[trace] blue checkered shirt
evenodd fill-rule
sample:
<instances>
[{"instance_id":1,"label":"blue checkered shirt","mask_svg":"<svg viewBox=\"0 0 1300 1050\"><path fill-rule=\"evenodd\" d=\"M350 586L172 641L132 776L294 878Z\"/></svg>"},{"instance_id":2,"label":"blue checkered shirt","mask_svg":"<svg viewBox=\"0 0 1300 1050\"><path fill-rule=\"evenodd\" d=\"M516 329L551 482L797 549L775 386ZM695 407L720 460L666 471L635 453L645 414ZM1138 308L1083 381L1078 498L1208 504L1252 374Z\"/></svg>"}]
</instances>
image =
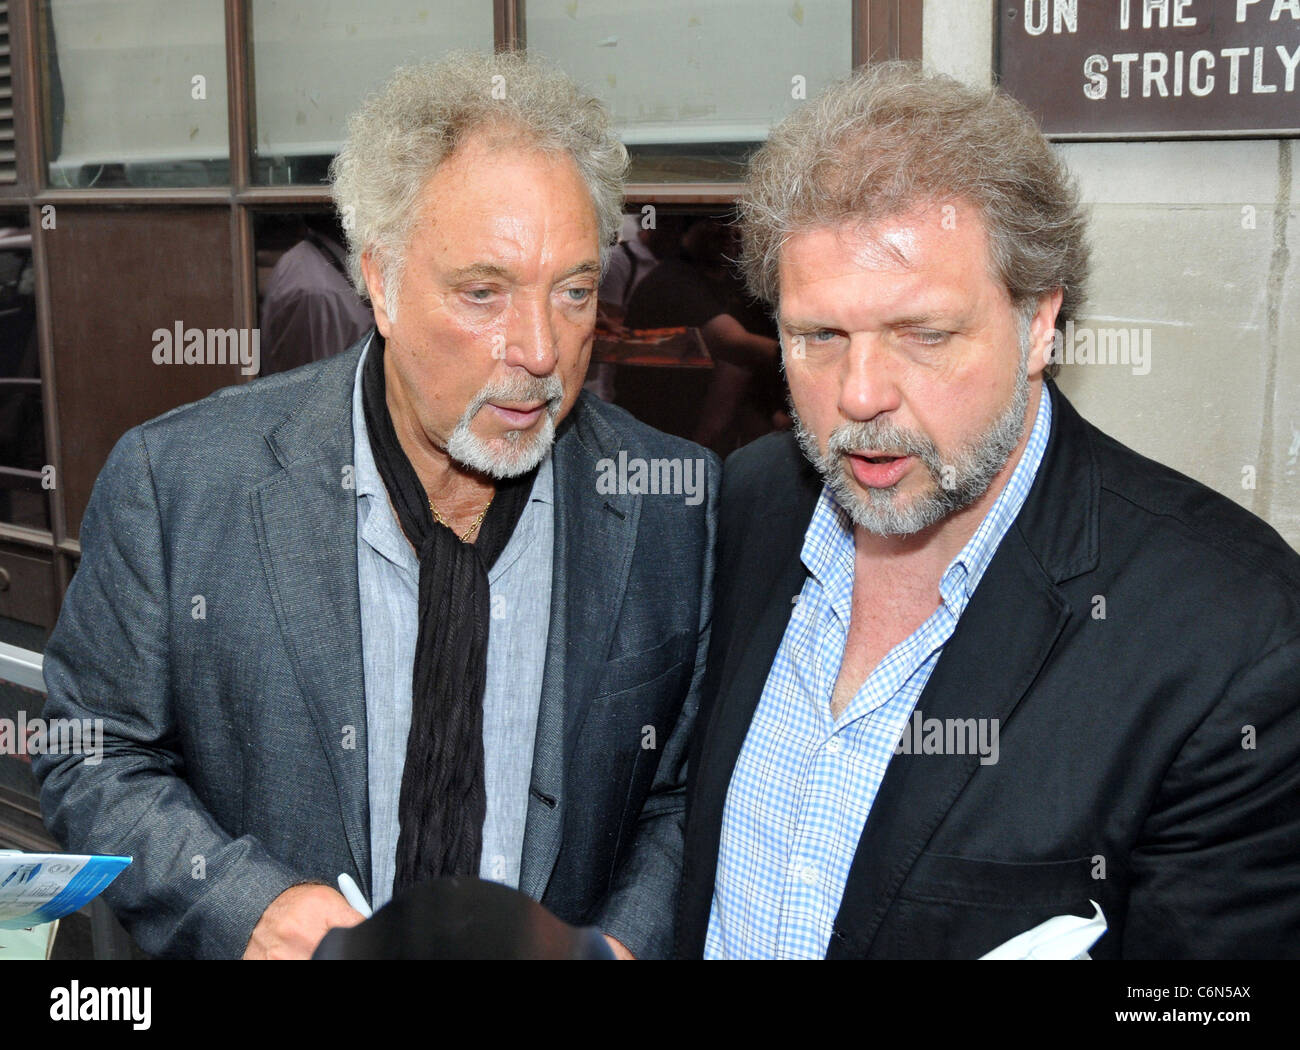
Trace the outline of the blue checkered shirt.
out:
<instances>
[{"instance_id":1,"label":"blue checkered shirt","mask_svg":"<svg viewBox=\"0 0 1300 1050\"><path fill-rule=\"evenodd\" d=\"M947 567L940 580L941 604L915 632L892 649L870 674L837 720L831 717L831 699L847 641L854 576L855 550L852 522L825 488L808 527L800 556L809 573L784 634L731 779L724 812L714 893L705 949L705 958L824 958L859 839L891 757L945 645L996 550L1023 505L1041 462L1051 426L1051 397L1044 388L1025 452L1005 487L971 538Z\"/></svg>"}]
</instances>

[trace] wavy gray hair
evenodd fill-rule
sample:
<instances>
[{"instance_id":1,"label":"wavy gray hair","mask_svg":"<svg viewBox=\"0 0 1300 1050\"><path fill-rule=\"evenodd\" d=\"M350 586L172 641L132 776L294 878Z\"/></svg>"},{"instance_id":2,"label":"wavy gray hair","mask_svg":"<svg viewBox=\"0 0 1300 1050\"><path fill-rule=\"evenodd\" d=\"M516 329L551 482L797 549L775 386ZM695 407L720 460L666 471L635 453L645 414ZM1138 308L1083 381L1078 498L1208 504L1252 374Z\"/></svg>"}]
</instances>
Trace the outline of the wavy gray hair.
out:
<instances>
[{"instance_id":1,"label":"wavy gray hair","mask_svg":"<svg viewBox=\"0 0 1300 1050\"><path fill-rule=\"evenodd\" d=\"M497 128L547 152L566 152L575 163L591 195L598 226L602 267L620 224L627 151L610 130L610 117L604 105L551 63L517 52L479 53L454 51L435 64L400 67L382 89L368 97L348 121L348 138L330 165L331 192L347 235L350 277L362 297L369 297L359 261L366 251L372 251L383 275L387 300L395 306L420 191L437 168L471 132Z\"/></svg>"},{"instance_id":2,"label":"wavy gray hair","mask_svg":"<svg viewBox=\"0 0 1300 1050\"><path fill-rule=\"evenodd\" d=\"M1038 298L1059 288L1064 290L1058 325L1075 316L1084 299L1089 268L1086 222L1076 185L1026 109L1001 91L972 89L945 75L924 72L916 63L895 61L865 66L780 122L751 162L747 186L739 204L742 239L741 265L752 292L775 305L779 297L779 253L789 235L803 230L878 220L903 213L918 204L959 199L973 204L983 217L989 240L993 276L1005 286L1019 315L1032 316Z\"/></svg>"}]
</instances>

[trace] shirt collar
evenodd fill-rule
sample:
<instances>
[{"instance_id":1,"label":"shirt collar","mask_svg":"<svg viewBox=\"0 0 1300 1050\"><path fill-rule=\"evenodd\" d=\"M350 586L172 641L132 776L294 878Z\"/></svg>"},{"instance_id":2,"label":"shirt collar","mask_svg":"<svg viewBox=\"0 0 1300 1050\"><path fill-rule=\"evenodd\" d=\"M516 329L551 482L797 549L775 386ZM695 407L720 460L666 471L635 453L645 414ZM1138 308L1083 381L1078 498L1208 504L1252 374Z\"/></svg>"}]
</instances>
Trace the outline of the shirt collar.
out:
<instances>
[{"instance_id":1,"label":"shirt collar","mask_svg":"<svg viewBox=\"0 0 1300 1050\"><path fill-rule=\"evenodd\" d=\"M374 335L373 331L360 356L354 380L352 404L352 422L354 445L353 481L358 502L359 539L365 542L380 555L400 568L418 576L418 558L402 532L391 506L388 495L375 461L366 426L362 395L363 370Z\"/></svg>"},{"instance_id":2,"label":"shirt collar","mask_svg":"<svg viewBox=\"0 0 1300 1050\"><path fill-rule=\"evenodd\" d=\"M805 536L801 559L811 575L816 579L832 608L844 623L848 623L850 616L855 554L853 525L849 516L835 499L829 487L824 485Z\"/></svg>"},{"instance_id":3,"label":"shirt collar","mask_svg":"<svg viewBox=\"0 0 1300 1050\"><path fill-rule=\"evenodd\" d=\"M1051 427L1052 409L1050 391L1044 385L1026 448L1007 483L971 538L946 568L941 578L939 588L942 601L956 617L961 614L992 559L998 546L1023 506L1043 458ZM855 557L852 521L824 484L806 534L801 554L802 562L821 587L832 608L847 623L850 616Z\"/></svg>"},{"instance_id":4,"label":"shirt collar","mask_svg":"<svg viewBox=\"0 0 1300 1050\"><path fill-rule=\"evenodd\" d=\"M352 399L352 422L354 441L354 483L357 497L378 495L385 492L376 466L366 427L362 394L362 379L364 366L374 334L373 330L360 355L355 375Z\"/></svg>"}]
</instances>

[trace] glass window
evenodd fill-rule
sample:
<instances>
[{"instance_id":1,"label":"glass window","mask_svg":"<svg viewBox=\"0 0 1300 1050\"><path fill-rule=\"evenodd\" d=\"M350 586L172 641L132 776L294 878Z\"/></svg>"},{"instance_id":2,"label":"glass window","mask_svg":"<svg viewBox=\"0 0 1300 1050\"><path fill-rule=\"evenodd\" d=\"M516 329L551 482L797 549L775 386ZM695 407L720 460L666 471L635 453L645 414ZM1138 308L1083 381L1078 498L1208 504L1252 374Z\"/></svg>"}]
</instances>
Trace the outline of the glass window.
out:
<instances>
[{"instance_id":1,"label":"glass window","mask_svg":"<svg viewBox=\"0 0 1300 1050\"><path fill-rule=\"evenodd\" d=\"M48 493L54 478L44 473L46 463L41 382L39 365L31 239L24 220L17 215L0 214L0 521L36 529L49 530Z\"/></svg>"},{"instance_id":2,"label":"glass window","mask_svg":"<svg viewBox=\"0 0 1300 1050\"><path fill-rule=\"evenodd\" d=\"M587 388L598 396L618 404L657 429L689 438L724 455L768 432L790 426L776 330L768 310L748 294L735 264L737 227L733 210L712 214L699 208L678 210L646 206L627 215L600 287L598 324Z\"/></svg>"},{"instance_id":3,"label":"glass window","mask_svg":"<svg viewBox=\"0 0 1300 1050\"><path fill-rule=\"evenodd\" d=\"M49 180L55 188L204 186L227 183L229 179L226 62L223 4L217 0L44 0L41 57L49 112L48 132Z\"/></svg>"},{"instance_id":4,"label":"glass window","mask_svg":"<svg viewBox=\"0 0 1300 1050\"><path fill-rule=\"evenodd\" d=\"M33 652L45 652L54 607L53 576L48 559L26 552L19 554L12 548L0 545L0 641ZM39 818L38 789L31 771L31 756L14 749L0 750L0 848L15 846L32 849L31 836L47 837ZM42 715L45 699L43 691L9 680L6 675L14 673L0 664L0 719L7 719L12 726L31 723Z\"/></svg>"},{"instance_id":5,"label":"glass window","mask_svg":"<svg viewBox=\"0 0 1300 1050\"><path fill-rule=\"evenodd\" d=\"M281 372L343 352L368 333L374 323L370 306L358 296L347 273L345 236L332 209L298 213L259 212L255 216L255 233L261 357L261 376Z\"/></svg>"},{"instance_id":6,"label":"glass window","mask_svg":"<svg viewBox=\"0 0 1300 1050\"><path fill-rule=\"evenodd\" d=\"M40 824L31 815L39 812L39 790L31 770L31 757L26 754L18 754L16 749L0 751L0 850L11 844L13 828L22 831L37 830L31 826ZM41 693L0 679L0 719L8 719L11 725L29 724L41 716L45 698ZM0 640L8 641L7 623L0 617Z\"/></svg>"},{"instance_id":7,"label":"glass window","mask_svg":"<svg viewBox=\"0 0 1300 1050\"><path fill-rule=\"evenodd\" d=\"M251 23L255 112L254 181L260 183L319 183L325 180L327 166L346 135L346 119L367 93L378 88L400 64L432 60L453 49L491 50L494 45L494 4L480 0L429 0L423 4L404 0L253 0Z\"/></svg>"},{"instance_id":8,"label":"glass window","mask_svg":"<svg viewBox=\"0 0 1300 1050\"><path fill-rule=\"evenodd\" d=\"M623 4L558 0L529 0L525 6L527 47L550 57L610 106L632 158L633 181L740 180L746 155L784 115L851 69L851 0L671 0Z\"/></svg>"}]
</instances>

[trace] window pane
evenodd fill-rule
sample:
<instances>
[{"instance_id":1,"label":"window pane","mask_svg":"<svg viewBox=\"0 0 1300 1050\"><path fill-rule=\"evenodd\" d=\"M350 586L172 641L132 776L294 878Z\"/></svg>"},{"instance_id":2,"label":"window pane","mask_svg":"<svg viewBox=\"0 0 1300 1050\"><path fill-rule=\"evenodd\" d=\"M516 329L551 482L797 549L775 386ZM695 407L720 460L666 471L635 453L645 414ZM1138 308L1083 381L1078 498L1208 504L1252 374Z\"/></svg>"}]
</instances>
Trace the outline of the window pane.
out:
<instances>
[{"instance_id":1,"label":"window pane","mask_svg":"<svg viewBox=\"0 0 1300 1050\"><path fill-rule=\"evenodd\" d=\"M41 391L39 384L13 381L0 381L0 466L38 474L46 462L43 436ZM13 520L3 513L3 496L0 494L0 520Z\"/></svg>"},{"instance_id":2,"label":"window pane","mask_svg":"<svg viewBox=\"0 0 1300 1050\"><path fill-rule=\"evenodd\" d=\"M300 213L265 212L255 214L255 233L262 376L281 372L343 352L369 332L374 322L371 308L357 295L347 274L345 237L332 210Z\"/></svg>"},{"instance_id":3,"label":"window pane","mask_svg":"<svg viewBox=\"0 0 1300 1050\"><path fill-rule=\"evenodd\" d=\"M724 455L773 430L789 427L776 331L768 309L750 297L732 260L736 253L734 211L711 215L704 210L660 208L628 214L600 286L598 325L587 386L595 394L620 405L655 428L689 438ZM735 325L717 324L725 314Z\"/></svg>"},{"instance_id":4,"label":"window pane","mask_svg":"<svg viewBox=\"0 0 1300 1050\"><path fill-rule=\"evenodd\" d=\"M39 369L35 321L34 271L32 260L31 239L24 216L0 213L0 381L9 380L35 381L39 379Z\"/></svg>"},{"instance_id":5,"label":"window pane","mask_svg":"<svg viewBox=\"0 0 1300 1050\"><path fill-rule=\"evenodd\" d=\"M53 187L198 186L226 183L229 175L224 9L220 0L45 0L42 59L50 116L50 182Z\"/></svg>"},{"instance_id":6,"label":"window pane","mask_svg":"<svg viewBox=\"0 0 1300 1050\"><path fill-rule=\"evenodd\" d=\"M325 180L326 168L346 134L346 119L367 93L379 87L398 65L434 59L453 49L492 50L494 42L493 4L479 0L432 0L418 5L406 0L253 0L251 24L255 95L254 181L262 183L319 183Z\"/></svg>"},{"instance_id":7,"label":"window pane","mask_svg":"<svg viewBox=\"0 0 1300 1050\"><path fill-rule=\"evenodd\" d=\"M574 2L570 0L529 0L525 6L527 48L555 59L588 89L608 102L633 159L633 181L738 180L752 145L763 140L772 124L851 68L851 0L689 0L661 0L624 4Z\"/></svg>"},{"instance_id":8,"label":"window pane","mask_svg":"<svg viewBox=\"0 0 1300 1050\"><path fill-rule=\"evenodd\" d=\"M39 822L29 815L34 811L39 811L39 790L31 771L31 755L17 753L17 747L0 751L0 848L7 847L13 839L13 831L39 833ZM41 692L0 679L0 718L11 720L9 724L30 723L41 716L45 698ZM14 644L7 629L9 622L0 616L0 640ZM36 650L30 645L21 647Z\"/></svg>"},{"instance_id":9,"label":"window pane","mask_svg":"<svg viewBox=\"0 0 1300 1050\"><path fill-rule=\"evenodd\" d=\"M48 488L42 485L42 470L46 463L42 399L35 311L34 278L30 234L21 215L0 213L0 521L48 531Z\"/></svg>"},{"instance_id":10,"label":"window pane","mask_svg":"<svg viewBox=\"0 0 1300 1050\"><path fill-rule=\"evenodd\" d=\"M57 607L52 564L48 556L0 545L0 641L33 652L44 652ZM0 749L0 848L13 845L23 846L33 837L48 837L39 820L38 790L31 772L31 757L15 748ZM0 719L8 719L13 726L25 721L28 727L42 715L45 698L42 691L9 680L12 670L0 668Z\"/></svg>"}]
</instances>

